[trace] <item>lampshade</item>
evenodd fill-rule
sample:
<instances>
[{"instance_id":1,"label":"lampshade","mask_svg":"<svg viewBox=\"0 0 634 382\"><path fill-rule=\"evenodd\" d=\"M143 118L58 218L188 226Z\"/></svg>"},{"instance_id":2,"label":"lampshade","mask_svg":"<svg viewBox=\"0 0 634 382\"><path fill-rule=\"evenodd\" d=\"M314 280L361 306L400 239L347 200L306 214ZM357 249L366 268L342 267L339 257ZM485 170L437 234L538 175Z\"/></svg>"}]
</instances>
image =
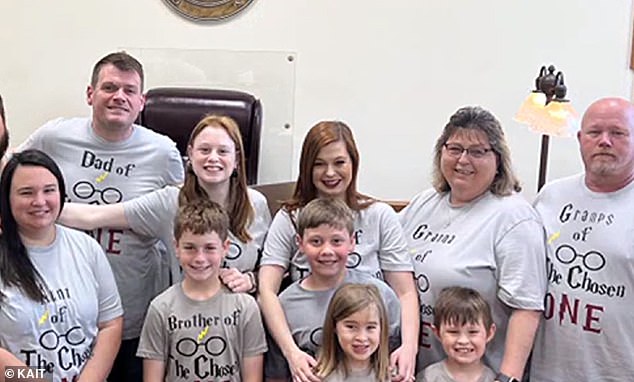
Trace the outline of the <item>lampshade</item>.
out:
<instances>
[{"instance_id":1,"label":"lampshade","mask_svg":"<svg viewBox=\"0 0 634 382\"><path fill-rule=\"evenodd\" d=\"M542 66L538 76L535 80L535 88L522 104L514 119L518 122L529 125L530 130L541 133L541 143L538 182L538 192L546 182L546 177L550 136L568 137L578 130L578 115L568 100L565 99L567 89L565 85L563 72L559 71L555 74L556 69L553 64L548 67Z\"/></svg>"},{"instance_id":2,"label":"lampshade","mask_svg":"<svg viewBox=\"0 0 634 382\"><path fill-rule=\"evenodd\" d=\"M567 89L564 83L564 74L560 71L555 74L556 69L552 64L547 68L544 66L540 69L539 76L535 79L536 89L532 91L520 107L514 119L521 123L527 124L531 130L547 136L569 137L578 129L578 115L568 100L565 99Z\"/></svg>"},{"instance_id":3,"label":"lampshade","mask_svg":"<svg viewBox=\"0 0 634 382\"><path fill-rule=\"evenodd\" d=\"M537 91L532 91L526 98L520 107L517 113L514 118L515 121L526 124L531 125L537 120L544 118L542 115L544 112L545 105L547 100L546 96L543 92Z\"/></svg>"},{"instance_id":4,"label":"lampshade","mask_svg":"<svg viewBox=\"0 0 634 382\"><path fill-rule=\"evenodd\" d=\"M572 106L570 102L566 101L559 101L555 100L542 108L542 112L535 115L533 121L529 124L529 128L533 131L550 136L565 137L571 137L578 129L578 114Z\"/></svg>"}]
</instances>

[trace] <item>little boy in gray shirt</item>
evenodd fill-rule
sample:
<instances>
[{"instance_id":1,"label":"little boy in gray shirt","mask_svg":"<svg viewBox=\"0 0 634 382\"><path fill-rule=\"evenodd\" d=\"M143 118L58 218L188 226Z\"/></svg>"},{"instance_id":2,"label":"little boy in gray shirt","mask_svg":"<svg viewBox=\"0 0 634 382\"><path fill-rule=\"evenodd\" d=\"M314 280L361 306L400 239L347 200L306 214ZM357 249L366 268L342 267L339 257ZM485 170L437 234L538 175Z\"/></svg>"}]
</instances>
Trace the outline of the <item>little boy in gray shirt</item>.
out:
<instances>
[{"instance_id":1,"label":"little boy in gray shirt","mask_svg":"<svg viewBox=\"0 0 634 382\"><path fill-rule=\"evenodd\" d=\"M151 302L142 331L137 356L143 358L144 381L195 381L193 380L243 382L261 381L263 356L267 349L264 331L258 306L253 297L244 293L233 293L224 287L219 278L218 272L229 249L230 243L228 239L229 218L219 205L209 200L199 200L194 203L184 205L179 210L174 226L176 254L183 271L184 278L182 282L174 285L158 296Z\"/></svg>"},{"instance_id":2,"label":"little boy in gray shirt","mask_svg":"<svg viewBox=\"0 0 634 382\"><path fill-rule=\"evenodd\" d=\"M416 376L416 382L456 382L460 380L465 380L481 382L518 382L514 379L508 380L496 375L482 360L487 345L495 335L496 327L492 317L491 308L485 299L476 291L470 288L454 286L446 288L441 291L434 307L434 320L433 331L441 343L448 358L430 365Z\"/></svg>"},{"instance_id":3,"label":"little boy in gray shirt","mask_svg":"<svg viewBox=\"0 0 634 382\"><path fill-rule=\"evenodd\" d=\"M293 283L280 294L280 300L293 340L301 350L314 359L321 346L321 331L329 301L339 286L345 283L362 283L376 285L381 293L389 315L389 326L390 350L396 349L400 343L400 303L394 291L382 281L364 273L352 271L346 268L348 256L354 249L353 225L354 217L350 209L343 201L331 199L315 199L306 205L299 214L297 220L297 240L299 248L306 257L312 272L306 277ZM291 376L288 364L276 343L271 340L265 362L265 376L267 381L288 380Z\"/></svg>"}]
</instances>

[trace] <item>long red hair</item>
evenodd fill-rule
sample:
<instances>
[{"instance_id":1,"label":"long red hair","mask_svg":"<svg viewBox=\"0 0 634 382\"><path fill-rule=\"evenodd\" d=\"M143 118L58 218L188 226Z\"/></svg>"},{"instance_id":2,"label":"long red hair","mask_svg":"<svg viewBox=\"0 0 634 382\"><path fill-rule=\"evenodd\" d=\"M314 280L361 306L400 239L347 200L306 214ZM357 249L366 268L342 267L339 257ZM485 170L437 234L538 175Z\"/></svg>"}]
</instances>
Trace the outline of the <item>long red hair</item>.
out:
<instances>
[{"instance_id":1,"label":"long red hair","mask_svg":"<svg viewBox=\"0 0 634 382\"><path fill-rule=\"evenodd\" d=\"M309 202L317 197L317 190L312 179L312 173L314 164L321 149L329 144L340 141L344 142L352 163L352 175L350 184L346 192L346 203L351 209L358 211L367 207L375 201L368 196L362 194L357 191L356 184L359 165L359 153L350 128L344 123L340 121L321 121L312 127L308 132L303 142L300 160L299 176L296 182L294 192L291 199L283 203L283 207L289 212L304 206Z\"/></svg>"},{"instance_id":2,"label":"long red hair","mask_svg":"<svg viewBox=\"0 0 634 382\"><path fill-rule=\"evenodd\" d=\"M247 229L255 217L255 212L248 197L245 167L244 149L238 124L229 116L209 115L203 118L193 129L188 142L188 152L192 149L195 139L206 127L212 127L224 129L235 144L237 165L236 176L231 176L230 181L229 199L226 206L230 221L230 230L241 241L246 242L252 239ZM179 205L183 205L198 199L209 199L207 193L200 185L198 178L194 172L191 164L188 160L186 168L185 180L179 194Z\"/></svg>"}]
</instances>

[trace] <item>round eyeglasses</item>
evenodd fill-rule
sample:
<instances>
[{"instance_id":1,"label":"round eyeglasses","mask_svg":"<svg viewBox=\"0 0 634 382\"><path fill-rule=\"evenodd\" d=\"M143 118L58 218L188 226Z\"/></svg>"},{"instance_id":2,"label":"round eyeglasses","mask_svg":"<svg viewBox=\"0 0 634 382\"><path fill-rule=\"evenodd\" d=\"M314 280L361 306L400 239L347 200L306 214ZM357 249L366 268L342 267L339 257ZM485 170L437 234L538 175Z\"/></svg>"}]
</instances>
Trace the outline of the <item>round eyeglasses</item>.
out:
<instances>
[{"instance_id":1,"label":"round eyeglasses","mask_svg":"<svg viewBox=\"0 0 634 382\"><path fill-rule=\"evenodd\" d=\"M456 158L460 157L465 151L468 156L477 159L483 158L485 156L490 152L495 151L491 148L477 147L473 147L465 148L460 145L456 144L449 144L445 143L444 146L445 150L449 156Z\"/></svg>"}]
</instances>

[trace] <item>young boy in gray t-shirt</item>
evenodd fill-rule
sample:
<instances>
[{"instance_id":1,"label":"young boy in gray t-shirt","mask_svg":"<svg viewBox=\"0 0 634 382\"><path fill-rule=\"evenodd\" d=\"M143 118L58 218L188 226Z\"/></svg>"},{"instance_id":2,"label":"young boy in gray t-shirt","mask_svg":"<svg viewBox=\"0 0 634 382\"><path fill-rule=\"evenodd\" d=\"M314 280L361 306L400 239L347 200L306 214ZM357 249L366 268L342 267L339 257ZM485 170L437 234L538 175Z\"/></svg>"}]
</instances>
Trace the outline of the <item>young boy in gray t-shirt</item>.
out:
<instances>
[{"instance_id":1,"label":"young boy in gray t-shirt","mask_svg":"<svg viewBox=\"0 0 634 382\"><path fill-rule=\"evenodd\" d=\"M438 296L434 308L434 318L433 331L441 343L447 357L445 359L428 366L416 375L416 382L450 382L465 381L488 382L519 382L513 378L509 379L501 374L497 376L489 367L484 364L483 359L487 344L493 339L496 329L489 304L478 292L470 288L456 286L443 289Z\"/></svg>"},{"instance_id":2,"label":"young boy in gray t-shirt","mask_svg":"<svg viewBox=\"0 0 634 382\"><path fill-rule=\"evenodd\" d=\"M315 199L303 207L297 218L297 239L298 247L306 257L312 271L307 277L296 281L281 293L279 297L292 338L285 338L278 333L271 333L273 337L292 341L314 367L316 363L315 358L322 345L321 333L328 303L338 287L346 283L359 283L375 285L379 289L388 312L390 350L397 348L401 344L400 331L400 303L394 291L382 281L370 275L346 269L348 254L354 250L353 226L354 222L353 213L344 201L331 199ZM291 376L291 370L281 351L282 345L271 341L265 363L265 376L267 381L287 381Z\"/></svg>"},{"instance_id":3,"label":"young boy in gray t-shirt","mask_svg":"<svg viewBox=\"0 0 634 382\"><path fill-rule=\"evenodd\" d=\"M256 382L262 379L263 355L267 349L264 331L258 306L253 297L247 294L231 292L222 285L218 273L230 245L228 238L229 218L219 205L209 200L200 200L180 207L174 226L176 255L183 270L184 279L158 296L151 302L143 328L136 356L143 358L144 381L235 381Z\"/></svg>"}]
</instances>

